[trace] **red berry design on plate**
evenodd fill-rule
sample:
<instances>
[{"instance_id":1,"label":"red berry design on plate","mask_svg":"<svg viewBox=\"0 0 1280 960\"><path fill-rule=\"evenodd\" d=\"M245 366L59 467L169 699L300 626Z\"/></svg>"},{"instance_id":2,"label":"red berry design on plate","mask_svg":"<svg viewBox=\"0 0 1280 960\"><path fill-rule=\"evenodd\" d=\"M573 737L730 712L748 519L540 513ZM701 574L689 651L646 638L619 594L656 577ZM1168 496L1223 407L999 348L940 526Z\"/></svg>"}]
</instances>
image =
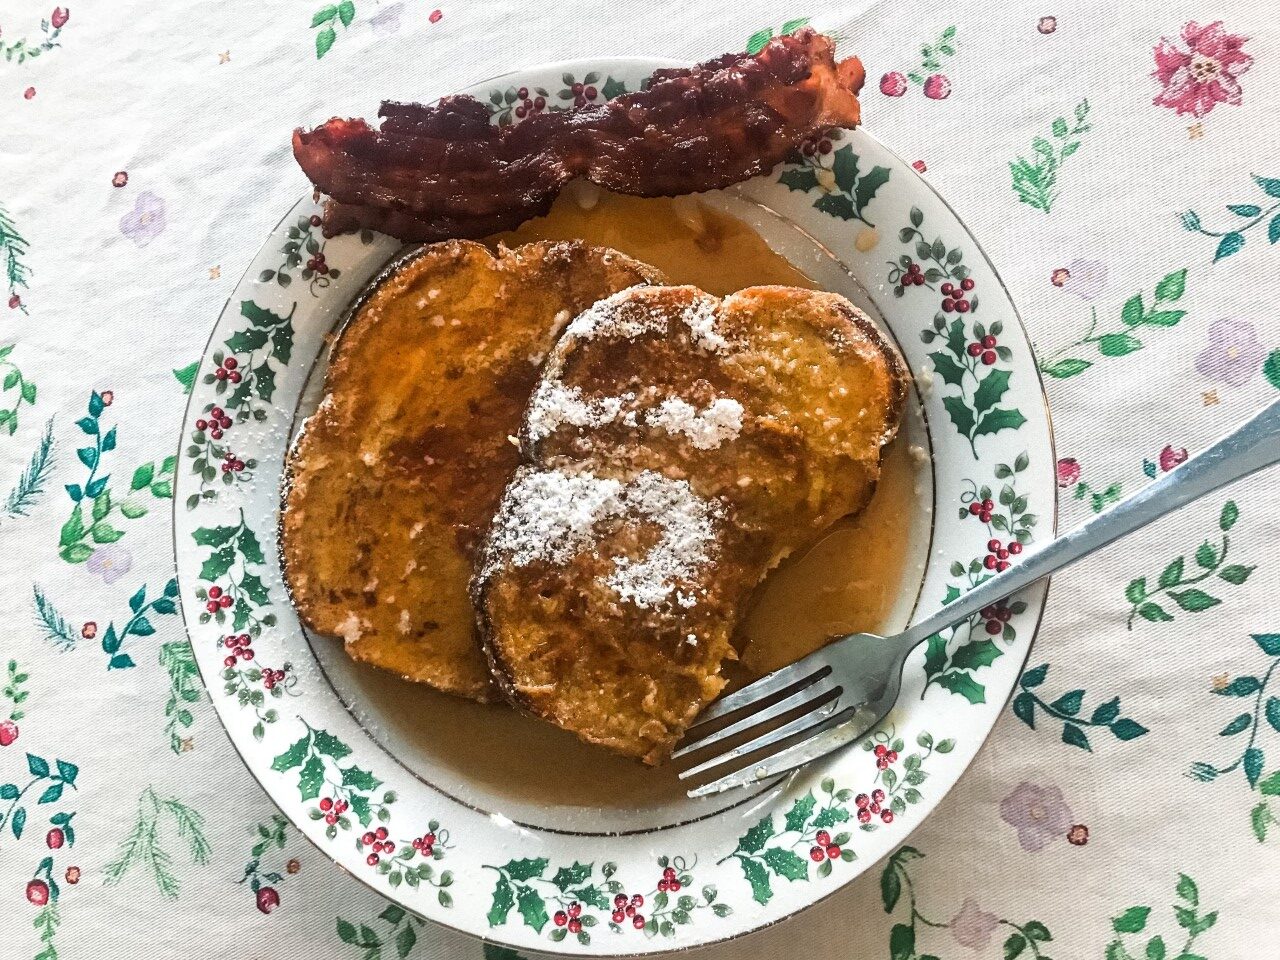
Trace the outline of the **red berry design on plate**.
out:
<instances>
[{"instance_id":1,"label":"red berry design on plate","mask_svg":"<svg viewBox=\"0 0 1280 960\"><path fill-rule=\"evenodd\" d=\"M894 812L890 809L887 808L881 811L880 816L883 823L888 824L892 823L894 819Z\"/></svg>"},{"instance_id":2,"label":"red berry design on plate","mask_svg":"<svg viewBox=\"0 0 1280 960\"><path fill-rule=\"evenodd\" d=\"M626 919L626 915L624 911L620 909L615 909L612 914L612 921L616 924L621 924Z\"/></svg>"},{"instance_id":3,"label":"red berry design on plate","mask_svg":"<svg viewBox=\"0 0 1280 960\"><path fill-rule=\"evenodd\" d=\"M867 794L860 794L855 797L855 803L858 809L862 809L868 806L870 799Z\"/></svg>"},{"instance_id":4,"label":"red berry design on plate","mask_svg":"<svg viewBox=\"0 0 1280 960\"><path fill-rule=\"evenodd\" d=\"M1007 547L1008 552L1012 555L1017 555L1021 553L1023 549L1023 546L1021 542L1014 540L1009 543Z\"/></svg>"},{"instance_id":5,"label":"red berry design on plate","mask_svg":"<svg viewBox=\"0 0 1280 960\"><path fill-rule=\"evenodd\" d=\"M567 913L562 910L556 912L553 917L553 923L558 927L563 927L567 925L569 919Z\"/></svg>"},{"instance_id":6,"label":"red berry design on plate","mask_svg":"<svg viewBox=\"0 0 1280 960\"><path fill-rule=\"evenodd\" d=\"M924 93L927 98L938 100L945 99L951 94L951 83L945 75L938 73L927 78L924 85Z\"/></svg>"},{"instance_id":7,"label":"red berry design on plate","mask_svg":"<svg viewBox=\"0 0 1280 960\"><path fill-rule=\"evenodd\" d=\"M280 897L278 893L274 888L267 886L263 886L257 891L256 898L257 909L264 914L270 914L273 909L280 904Z\"/></svg>"},{"instance_id":8,"label":"red berry design on plate","mask_svg":"<svg viewBox=\"0 0 1280 960\"><path fill-rule=\"evenodd\" d=\"M882 802L885 797L885 792L881 789L878 788L872 791L871 798L873 802L878 803Z\"/></svg>"},{"instance_id":9,"label":"red berry design on plate","mask_svg":"<svg viewBox=\"0 0 1280 960\"><path fill-rule=\"evenodd\" d=\"M830 845L831 841L831 837L828 831L824 830L819 830L815 836L815 841L819 846L826 847Z\"/></svg>"},{"instance_id":10,"label":"red berry design on plate","mask_svg":"<svg viewBox=\"0 0 1280 960\"><path fill-rule=\"evenodd\" d=\"M841 853L841 849L838 845L832 844L827 847L825 852L827 859L834 860L840 857Z\"/></svg>"},{"instance_id":11,"label":"red berry design on plate","mask_svg":"<svg viewBox=\"0 0 1280 960\"><path fill-rule=\"evenodd\" d=\"M578 919L570 919L567 925L568 933L576 934L582 931L582 922Z\"/></svg>"},{"instance_id":12,"label":"red berry design on plate","mask_svg":"<svg viewBox=\"0 0 1280 960\"><path fill-rule=\"evenodd\" d=\"M29 881L26 887L26 898L33 904L39 906L43 906L48 903L49 897L49 887L45 881L38 879L34 879Z\"/></svg>"},{"instance_id":13,"label":"red berry design on plate","mask_svg":"<svg viewBox=\"0 0 1280 960\"><path fill-rule=\"evenodd\" d=\"M892 97L899 97L905 94L907 90L907 78L901 72L893 71L884 74L880 81L880 89L883 94Z\"/></svg>"},{"instance_id":14,"label":"red berry design on plate","mask_svg":"<svg viewBox=\"0 0 1280 960\"><path fill-rule=\"evenodd\" d=\"M860 808L857 813L857 818L860 823L866 823L871 820L872 814L869 808Z\"/></svg>"},{"instance_id":15,"label":"red berry design on plate","mask_svg":"<svg viewBox=\"0 0 1280 960\"><path fill-rule=\"evenodd\" d=\"M810 851L810 856L813 861L820 862L824 859L825 851L823 847L819 846L813 846Z\"/></svg>"},{"instance_id":16,"label":"red berry design on plate","mask_svg":"<svg viewBox=\"0 0 1280 960\"><path fill-rule=\"evenodd\" d=\"M361 839L362 844L369 845L375 842L376 837L372 831L364 833Z\"/></svg>"},{"instance_id":17,"label":"red berry design on plate","mask_svg":"<svg viewBox=\"0 0 1280 960\"><path fill-rule=\"evenodd\" d=\"M375 866L380 862L380 857L375 853L370 853L366 858L366 863L370 866Z\"/></svg>"},{"instance_id":18,"label":"red berry design on plate","mask_svg":"<svg viewBox=\"0 0 1280 960\"><path fill-rule=\"evenodd\" d=\"M389 835L386 827L378 827L375 831L375 835L378 840L385 840Z\"/></svg>"},{"instance_id":19,"label":"red berry design on plate","mask_svg":"<svg viewBox=\"0 0 1280 960\"><path fill-rule=\"evenodd\" d=\"M628 901L626 895L622 893L618 893L614 898L613 902L616 909L622 909L626 907Z\"/></svg>"},{"instance_id":20,"label":"red berry design on plate","mask_svg":"<svg viewBox=\"0 0 1280 960\"><path fill-rule=\"evenodd\" d=\"M632 924L635 929L642 929L645 924L645 919L642 915L637 913L632 919Z\"/></svg>"}]
</instances>

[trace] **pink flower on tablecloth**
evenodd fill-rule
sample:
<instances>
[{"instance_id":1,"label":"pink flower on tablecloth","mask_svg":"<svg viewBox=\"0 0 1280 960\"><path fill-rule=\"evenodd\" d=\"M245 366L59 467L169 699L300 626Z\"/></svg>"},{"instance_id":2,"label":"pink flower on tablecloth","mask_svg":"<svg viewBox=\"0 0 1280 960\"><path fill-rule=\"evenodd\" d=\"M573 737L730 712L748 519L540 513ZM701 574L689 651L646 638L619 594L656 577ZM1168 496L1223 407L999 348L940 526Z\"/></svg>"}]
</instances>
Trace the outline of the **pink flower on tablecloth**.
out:
<instances>
[{"instance_id":1,"label":"pink flower on tablecloth","mask_svg":"<svg viewBox=\"0 0 1280 960\"><path fill-rule=\"evenodd\" d=\"M1073 822L1071 811L1064 802L1061 792L1056 786L1043 787L1024 781L999 803L1001 818L1016 829L1020 845L1025 851L1035 852L1042 849L1055 839L1064 836Z\"/></svg>"},{"instance_id":2,"label":"pink flower on tablecloth","mask_svg":"<svg viewBox=\"0 0 1280 960\"><path fill-rule=\"evenodd\" d=\"M1107 283L1108 270L1105 264L1096 260L1075 259L1066 267L1055 270L1050 278L1052 283L1065 291L1086 300L1092 300L1102 292Z\"/></svg>"},{"instance_id":3,"label":"pink flower on tablecloth","mask_svg":"<svg viewBox=\"0 0 1280 960\"><path fill-rule=\"evenodd\" d=\"M1196 368L1203 375L1211 379L1232 386L1239 386L1245 383L1260 369L1266 351L1259 339L1255 326L1248 321L1223 318L1216 321L1209 327L1207 347L1196 357Z\"/></svg>"},{"instance_id":4,"label":"pink flower on tablecloth","mask_svg":"<svg viewBox=\"0 0 1280 960\"><path fill-rule=\"evenodd\" d=\"M1175 449L1172 445L1166 445L1160 453L1158 458L1160 467L1162 471L1167 472L1188 459L1188 452L1186 448L1179 448Z\"/></svg>"},{"instance_id":5,"label":"pink flower on tablecloth","mask_svg":"<svg viewBox=\"0 0 1280 960\"><path fill-rule=\"evenodd\" d=\"M1071 486L1079 480L1082 471L1078 461L1074 458L1061 458L1057 464L1057 480L1059 488L1066 488Z\"/></svg>"},{"instance_id":6,"label":"pink flower on tablecloth","mask_svg":"<svg viewBox=\"0 0 1280 960\"><path fill-rule=\"evenodd\" d=\"M1198 118L1205 117L1218 103L1241 104L1242 89L1238 79L1253 64L1253 58L1243 52L1242 47L1248 37L1226 32L1220 20L1203 27L1194 21L1188 21L1181 31L1186 50L1164 36L1153 50L1156 69L1151 75L1163 88L1153 100L1153 104L1174 109L1180 115L1189 113Z\"/></svg>"},{"instance_id":7,"label":"pink flower on tablecloth","mask_svg":"<svg viewBox=\"0 0 1280 960\"><path fill-rule=\"evenodd\" d=\"M144 247L166 229L165 201L150 191L145 191L138 196L133 210L123 216L120 222L120 231L139 247Z\"/></svg>"},{"instance_id":8,"label":"pink flower on tablecloth","mask_svg":"<svg viewBox=\"0 0 1280 960\"><path fill-rule=\"evenodd\" d=\"M960 911L950 920L950 928L953 936L957 943L975 950L981 949L986 946L998 924L998 917L994 914L982 911L971 897L963 901Z\"/></svg>"},{"instance_id":9,"label":"pink flower on tablecloth","mask_svg":"<svg viewBox=\"0 0 1280 960\"><path fill-rule=\"evenodd\" d=\"M96 548L86 563L86 569L90 572L101 577L104 583L108 585L113 584L132 568L132 555L128 550L122 547L111 545Z\"/></svg>"}]
</instances>

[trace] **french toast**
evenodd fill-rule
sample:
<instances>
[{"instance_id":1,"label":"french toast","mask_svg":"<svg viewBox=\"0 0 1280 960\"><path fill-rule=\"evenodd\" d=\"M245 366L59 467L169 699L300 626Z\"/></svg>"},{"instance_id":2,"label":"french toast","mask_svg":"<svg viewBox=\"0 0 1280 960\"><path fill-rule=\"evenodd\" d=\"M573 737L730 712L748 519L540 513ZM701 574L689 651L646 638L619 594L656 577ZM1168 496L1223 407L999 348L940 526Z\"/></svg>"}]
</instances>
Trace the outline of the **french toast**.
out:
<instances>
[{"instance_id":1,"label":"french toast","mask_svg":"<svg viewBox=\"0 0 1280 960\"><path fill-rule=\"evenodd\" d=\"M513 439L543 360L568 320L601 298L630 286L663 280L656 270L614 251L577 242L540 242L494 252L474 241L449 241L431 245L393 269L355 310L333 347L323 400L290 451L283 498L281 548L287 584L303 622L319 633L341 637L350 656L460 696L483 700L495 697L486 663L478 645L468 591L475 551L519 458Z\"/></svg>"},{"instance_id":2,"label":"french toast","mask_svg":"<svg viewBox=\"0 0 1280 960\"><path fill-rule=\"evenodd\" d=\"M548 358L521 428L522 461L502 499L481 554L472 590L486 655L506 698L524 709L593 742L653 764L665 760L689 723L723 688L722 664L736 657L732 635L755 587L776 563L838 519L861 509L875 492L882 447L895 435L905 402L907 377L902 359L869 319L839 295L787 287L753 287L719 300L691 286L638 288L613 295L585 311L569 325Z\"/></svg>"}]
</instances>

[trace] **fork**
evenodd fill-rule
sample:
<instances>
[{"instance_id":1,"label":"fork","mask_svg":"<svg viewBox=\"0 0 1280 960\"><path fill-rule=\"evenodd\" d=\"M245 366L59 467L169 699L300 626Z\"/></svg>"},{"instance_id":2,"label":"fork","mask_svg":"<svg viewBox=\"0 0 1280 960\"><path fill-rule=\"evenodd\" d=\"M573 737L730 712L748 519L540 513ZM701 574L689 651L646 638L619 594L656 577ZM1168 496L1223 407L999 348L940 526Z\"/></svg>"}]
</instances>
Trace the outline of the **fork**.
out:
<instances>
[{"instance_id":1,"label":"fork","mask_svg":"<svg viewBox=\"0 0 1280 960\"><path fill-rule=\"evenodd\" d=\"M949 605L891 638L862 632L841 637L795 663L767 675L712 704L691 728L673 758L683 758L753 733L759 734L678 773L682 781L718 772L719 778L688 790L688 797L701 797L772 778L803 766L862 738L883 720L898 699L906 659L922 642L1020 590L1202 496L1280 461L1280 403L1278 399L1207 449L1167 473L1138 492L1054 540L1025 549L1018 564L983 581ZM778 726L769 725L796 712L796 717ZM716 723L733 715L737 718L722 727Z\"/></svg>"}]
</instances>

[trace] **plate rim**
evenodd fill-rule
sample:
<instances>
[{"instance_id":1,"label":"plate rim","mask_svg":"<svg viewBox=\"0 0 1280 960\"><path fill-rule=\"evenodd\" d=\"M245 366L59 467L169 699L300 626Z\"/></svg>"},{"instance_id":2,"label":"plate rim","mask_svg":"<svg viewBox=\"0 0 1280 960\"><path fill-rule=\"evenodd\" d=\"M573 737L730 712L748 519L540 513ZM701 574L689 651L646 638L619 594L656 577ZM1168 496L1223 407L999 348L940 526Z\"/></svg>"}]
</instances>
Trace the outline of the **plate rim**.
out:
<instances>
[{"instance_id":1,"label":"plate rim","mask_svg":"<svg viewBox=\"0 0 1280 960\"><path fill-rule=\"evenodd\" d=\"M441 917L421 915L397 896L397 889L378 885L374 876L366 876L348 868L306 830L298 829L294 816L277 801L273 792L249 761L232 731L200 657L193 658L217 719L240 762L271 803L328 862L384 900L398 905L421 919L481 943L550 955L592 958L637 958L713 947L737 941L790 920L844 891L854 880L875 868L911 837L964 778L981 753L1019 688L1015 677L986 731L981 736L971 758L951 783L936 795L925 814L913 819L895 845L822 893L790 907L786 913L731 933L681 945L655 939L643 941L655 949L601 953L575 943L543 941L533 948L518 940L494 937ZM1051 407L1029 329L1008 286L981 241L941 192L926 178L913 171L913 181L925 187L963 230L964 237L995 278L1026 342L1045 419L1047 452L1053 464L1058 460ZM477 95L480 87L526 74L620 65L646 71L692 65L690 61L666 57L609 54L591 57L575 57L518 67L462 85L457 92ZM247 283L260 253L270 244L280 228L312 195L304 194L285 211L252 254L210 326L200 357L202 367L236 294ZM1040 607L1018 669L1019 676L1037 643L1047 609L1052 579L1041 580ZM197 396L195 387L187 395L175 453L180 464L187 441L186 432ZM175 577L182 583L178 549L179 497L174 497L170 522ZM857 129L908 170L911 164L862 124ZM1050 533L1056 535L1061 514L1060 487L1052 483ZM197 645L181 590L178 605L187 639L193 648ZM936 520L930 523L930 537L935 536ZM448 799L449 795L432 785L432 789ZM771 175L778 167L751 180ZM347 711L339 696L340 710Z\"/></svg>"}]
</instances>

